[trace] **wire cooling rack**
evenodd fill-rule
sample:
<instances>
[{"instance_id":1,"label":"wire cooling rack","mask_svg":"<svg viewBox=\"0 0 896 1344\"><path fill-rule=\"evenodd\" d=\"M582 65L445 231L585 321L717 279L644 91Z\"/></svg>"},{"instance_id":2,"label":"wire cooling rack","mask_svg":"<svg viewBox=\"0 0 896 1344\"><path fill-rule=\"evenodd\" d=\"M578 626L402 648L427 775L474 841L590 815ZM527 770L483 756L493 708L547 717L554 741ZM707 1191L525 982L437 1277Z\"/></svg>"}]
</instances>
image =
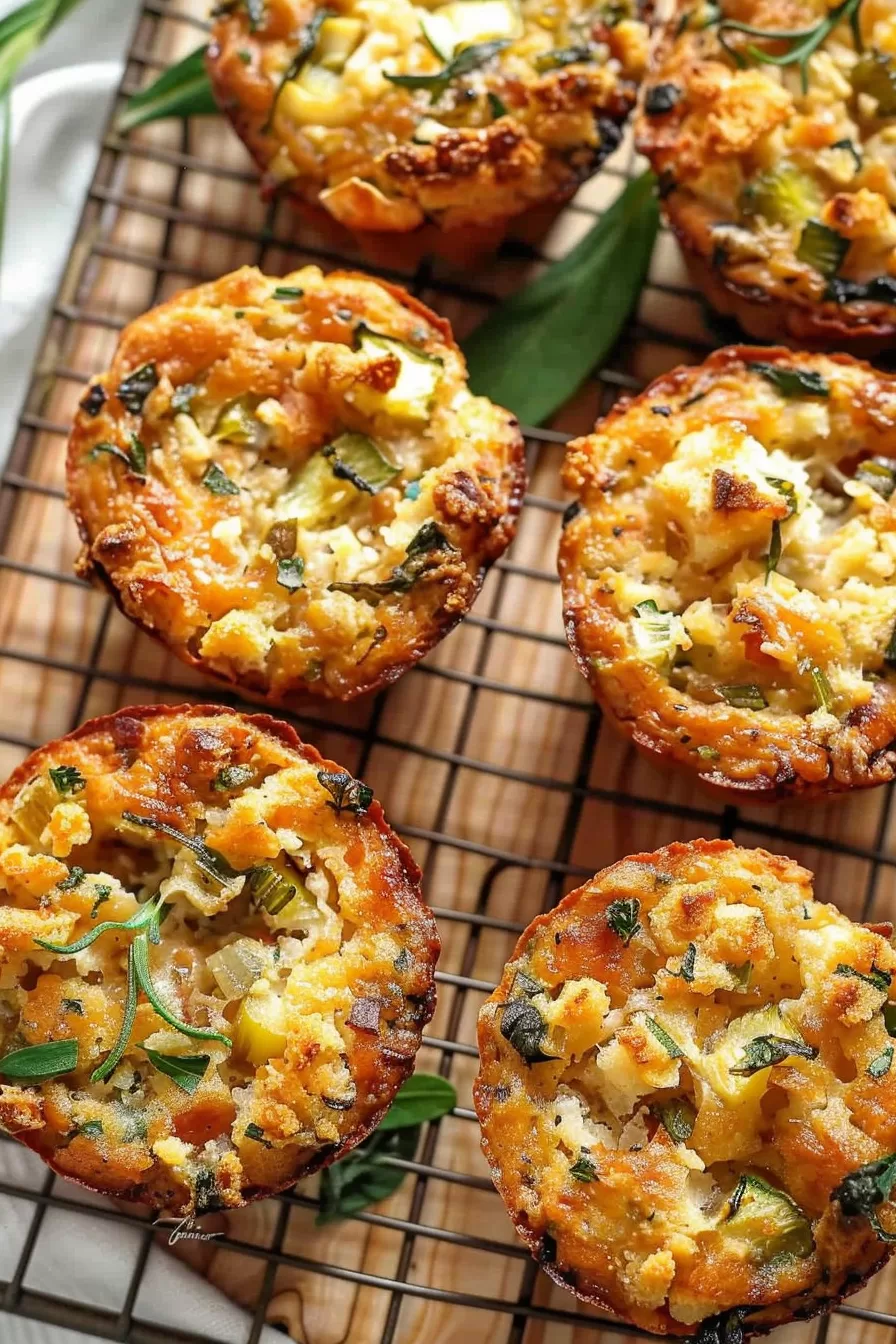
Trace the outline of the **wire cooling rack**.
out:
<instances>
[{"instance_id":1,"label":"wire cooling rack","mask_svg":"<svg viewBox=\"0 0 896 1344\"><path fill-rule=\"evenodd\" d=\"M696 296L688 292L671 238L662 234L635 319L608 363L549 428L527 433L531 485L517 541L489 576L474 614L392 691L350 708L318 706L291 718L303 735L370 782L421 863L443 938L438 1007L419 1064L453 1079L460 1099L454 1114L426 1128L401 1189L386 1203L334 1228L315 1229L316 1185L312 1180L276 1200L217 1218L217 1239L192 1252L194 1267L250 1310L244 1340L255 1344L266 1322L309 1344L446 1344L464 1337L520 1344L572 1344L637 1332L579 1305L541 1275L517 1242L486 1174L471 1104L476 1015L525 923L596 869L624 855L677 839L722 835L790 854L816 871L819 897L836 900L852 917L885 918L892 912L896 861L889 789L845 802L757 811L718 805L679 779L658 774L604 728L564 648L554 558L563 503L557 472L568 435L587 430L617 397L682 360L694 361L725 339L705 326ZM30 749L95 715L135 701L216 699L240 705L172 660L72 575L77 540L63 505L64 445L71 414L91 373L104 366L126 321L179 288L251 262L277 275L302 264L366 264L299 223L286 204L262 207L243 152L223 123L208 119L185 126L166 122L121 138L109 127L0 489L0 764L4 775ZM222 1344L221 1336L183 1333L166 1291L145 1278L154 1229L128 1209L85 1197L16 1150L22 1175L0 1181L0 1193L19 1216L0 1234L0 1309L133 1344ZM461 336L545 257L555 257L581 236L637 166L629 143L582 192L538 251L529 240L509 243L488 271L461 277L430 265L391 275L450 318ZM89 1241L98 1218L136 1239L130 1280L116 1297L47 1283L41 1273L48 1230ZM140 10L120 97L204 40L204 0L149 1ZM785 1328L787 1344L884 1344L896 1332L896 1277L885 1270L860 1294L823 1321Z\"/></svg>"}]
</instances>

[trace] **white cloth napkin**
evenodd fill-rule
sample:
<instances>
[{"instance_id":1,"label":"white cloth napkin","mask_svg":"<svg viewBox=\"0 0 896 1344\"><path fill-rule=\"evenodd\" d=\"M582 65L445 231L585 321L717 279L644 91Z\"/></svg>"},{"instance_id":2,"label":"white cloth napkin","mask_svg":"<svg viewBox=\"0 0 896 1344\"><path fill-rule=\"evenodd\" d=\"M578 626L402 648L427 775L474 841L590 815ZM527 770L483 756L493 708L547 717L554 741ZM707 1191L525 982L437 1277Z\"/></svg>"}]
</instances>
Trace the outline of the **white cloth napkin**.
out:
<instances>
[{"instance_id":1,"label":"white cloth napkin","mask_svg":"<svg viewBox=\"0 0 896 1344\"><path fill-rule=\"evenodd\" d=\"M47 1208L24 1278L25 1289L115 1313L123 1306L142 1241L142 1230L91 1215L90 1208L104 1206L106 1201L56 1177L54 1191L83 1206L79 1211ZM194 1332L224 1344L245 1344L251 1328L251 1316L166 1251L154 1245L144 1269L134 1311L137 1320L186 1332ZM15 1271L36 1207L31 1201L0 1194L0 1280L9 1279ZM2 1314L0 1332L3 1344L80 1344L95 1337ZM0 1181L23 1189L40 1190L46 1177L46 1168L32 1153L11 1141L0 1142ZM267 1326L261 1332L260 1344L283 1344L283 1335Z\"/></svg>"}]
</instances>

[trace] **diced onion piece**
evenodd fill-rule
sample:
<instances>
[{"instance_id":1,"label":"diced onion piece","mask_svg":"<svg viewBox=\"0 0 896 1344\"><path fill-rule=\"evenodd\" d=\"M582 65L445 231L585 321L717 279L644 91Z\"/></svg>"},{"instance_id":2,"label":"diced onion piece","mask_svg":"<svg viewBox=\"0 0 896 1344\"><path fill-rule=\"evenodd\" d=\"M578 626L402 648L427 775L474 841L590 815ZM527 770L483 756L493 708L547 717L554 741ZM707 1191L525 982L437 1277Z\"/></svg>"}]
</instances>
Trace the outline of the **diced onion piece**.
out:
<instances>
[{"instance_id":1,"label":"diced onion piece","mask_svg":"<svg viewBox=\"0 0 896 1344\"><path fill-rule=\"evenodd\" d=\"M345 16L333 16L323 21L314 54L315 63L330 71L340 73L360 41L363 30L363 24L361 20Z\"/></svg>"},{"instance_id":2,"label":"diced onion piece","mask_svg":"<svg viewBox=\"0 0 896 1344\"><path fill-rule=\"evenodd\" d=\"M267 428L254 415L246 397L238 397L223 407L214 426L213 438L256 448L261 447L266 443L269 436Z\"/></svg>"},{"instance_id":3,"label":"diced onion piece","mask_svg":"<svg viewBox=\"0 0 896 1344\"><path fill-rule=\"evenodd\" d=\"M258 1067L272 1058L282 1056L286 1046L287 1035L285 1007L281 998L273 993L261 994L251 994L243 1000L234 1024L233 1039L234 1053Z\"/></svg>"},{"instance_id":4,"label":"diced onion piece","mask_svg":"<svg viewBox=\"0 0 896 1344\"><path fill-rule=\"evenodd\" d=\"M233 943L225 946L208 958L207 965L227 1002L244 997L252 986L262 976L266 960L263 946L255 940L241 937Z\"/></svg>"},{"instance_id":5,"label":"diced onion piece","mask_svg":"<svg viewBox=\"0 0 896 1344\"><path fill-rule=\"evenodd\" d=\"M453 0L435 11L432 18L441 24L447 24L454 35L454 45L451 54L464 47L494 40L519 38L523 34L524 28L518 5L512 0Z\"/></svg>"},{"instance_id":6,"label":"diced onion piece","mask_svg":"<svg viewBox=\"0 0 896 1344\"><path fill-rule=\"evenodd\" d=\"M11 819L31 844L37 847L40 843L40 836L49 821L53 808L59 800L59 796L47 775L41 775L32 780L21 789L11 809Z\"/></svg>"},{"instance_id":7,"label":"diced onion piece","mask_svg":"<svg viewBox=\"0 0 896 1344\"><path fill-rule=\"evenodd\" d=\"M353 392L353 399L361 409L373 414L381 411L392 417L415 422L426 422L429 418L434 398L444 367L442 359L431 356L399 340L385 336L362 326L359 330L359 348L363 353L381 359L385 353L398 357L400 368L396 382L387 392L381 393L361 384Z\"/></svg>"},{"instance_id":8,"label":"diced onion piece","mask_svg":"<svg viewBox=\"0 0 896 1344\"><path fill-rule=\"evenodd\" d=\"M431 117L424 117L416 127L412 137L413 143L428 144L434 143L443 135L450 132L451 128Z\"/></svg>"},{"instance_id":9,"label":"diced onion piece","mask_svg":"<svg viewBox=\"0 0 896 1344\"><path fill-rule=\"evenodd\" d=\"M306 65L297 80L289 81L284 87L278 99L277 110L278 117L285 115L301 125L340 126L345 121L345 90L339 75L321 65Z\"/></svg>"}]
</instances>

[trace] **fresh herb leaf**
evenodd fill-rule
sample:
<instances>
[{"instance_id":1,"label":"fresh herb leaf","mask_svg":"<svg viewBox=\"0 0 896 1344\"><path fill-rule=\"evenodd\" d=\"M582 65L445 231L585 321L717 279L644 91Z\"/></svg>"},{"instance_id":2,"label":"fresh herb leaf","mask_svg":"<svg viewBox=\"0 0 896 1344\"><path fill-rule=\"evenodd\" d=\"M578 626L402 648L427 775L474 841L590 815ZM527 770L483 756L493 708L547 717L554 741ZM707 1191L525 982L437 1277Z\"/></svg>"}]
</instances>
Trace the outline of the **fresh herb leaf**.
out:
<instances>
[{"instance_id":1,"label":"fresh herb leaf","mask_svg":"<svg viewBox=\"0 0 896 1344\"><path fill-rule=\"evenodd\" d=\"M554 414L575 392L593 368L601 365L614 345L637 299L647 270L659 222L654 175L648 172L629 184L586 237L562 260L552 264L542 275L495 309L464 343L472 390L512 409L525 424L537 426Z\"/></svg>"},{"instance_id":2,"label":"fresh herb leaf","mask_svg":"<svg viewBox=\"0 0 896 1344\"><path fill-rule=\"evenodd\" d=\"M547 1037L547 1025L537 1005L529 998L524 996L509 1001L498 1007L501 1014L500 1033L525 1061L530 1064L545 1062L553 1058L543 1050Z\"/></svg>"},{"instance_id":3,"label":"fresh herb leaf","mask_svg":"<svg viewBox=\"0 0 896 1344\"><path fill-rule=\"evenodd\" d=\"M840 304L855 301L869 300L873 302L892 304L896 302L896 277L881 275L863 283L834 277L827 286L824 297Z\"/></svg>"},{"instance_id":4,"label":"fresh herb leaf","mask_svg":"<svg viewBox=\"0 0 896 1344\"><path fill-rule=\"evenodd\" d=\"M879 968L873 962L869 973L863 973L852 967L842 963L837 965L835 972L839 976L856 978L868 984L880 992L886 992L891 985L892 977L890 973Z\"/></svg>"},{"instance_id":5,"label":"fresh herb leaf","mask_svg":"<svg viewBox=\"0 0 896 1344\"><path fill-rule=\"evenodd\" d=\"M212 461L207 467L201 479L201 484L213 494L221 496L239 495L240 487L230 479L218 464Z\"/></svg>"},{"instance_id":6,"label":"fresh herb leaf","mask_svg":"<svg viewBox=\"0 0 896 1344\"><path fill-rule=\"evenodd\" d=\"M780 520L775 519L772 523L769 549L766 559L765 581L767 583L771 574L776 571L781 557L783 546Z\"/></svg>"},{"instance_id":7,"label":"fresh herb leaf","mask_svg":"<svg viewBox=\"0 0 896 1344\"><path fill-rule=\"evenodd\" d=\"M880 1224L877 1211L878 1206L889 1199L896 1180L896 1152L884 1158L865 1164L844 1178L830 1196L832 1202L839 1202L843 1217L866 1217L880 1240L887 1243L896 1242L896 1234L886 1232Z\"/></svg>"},{"instance_id":8,"label":"fresh herb leaf","mask_svg":"<svg viewBox=\"0 0 896 1344\"><path fill-rule=\"evenodd\" d=\"M648 1029L655 1038L663 1047L672 1059L683 1057L683 1051L673 1039L653 1017L645 1014L645 1023Z\"/></svg>"},{"instance_id":9,"label":"fresh herb leaf","mask_svg":"<svg viewBox=\"0 0 896 1344\"><path fill-rule=\"evenodd\" d=\"M502 99L495 93L490 90L487 94L487 99L493 118L496 120L504 116L508 115L508 110Z\"/></svg>"},{"instance_id":10,"label":"fresh herb leaf","mask_svg":"<svg viewBox=\"0 0 896 1344\"><path fill-rule=\"evenodd\" d=\"M37 946L58 956L71 956L83 951L109 930L122 931L141 929L152 921L156 908L157 897L141 906L135 914L125 921L104 921L72 944L57 944L41 939L34 939ZM98 897L94 907L95 912L107 897Z\"/></svg>"},{"instance_id":11,"label":"fresh herb leaf","mask_svg":"<svg viewBox=\"0 0 896 1344\"><path fill-rule=\"evenodd\" d=\"M216 114L218 110L205 64L206 47L202 46L165 71L146 88L131 97L115 126L120 133L126 133L139 126L161 119L211 114Z\"/></svg>"},{"instance_id":12,"label":"fresh herb leaf","mask_svg":"<svg viewBox=\"0 0 896 1344\"><path fill-rule=\"evenodd\" d=\"M213 781L212 787L215 792L228 792L242 787L252 779L255 773L251 766L244 765L226 766L219 770Z\"/></svg>"},{"instance_id":13,"label":"fresh herb leaf","mask_svg":"<svg viewBox=\"0 0 896 1344\"><path fill-rule=\"evenodd\" d=\"M373 440L366 435L358 433L344 433L333 442L322 449L323 455L329 460L334 476L347 480L359 490L374 495L378 493L401 473L401 468L386 458Z\"/></svg>"},{"instance_id":14,"label":"fresh herb leaf","mask_svg":"<svg viewBox=\"0 0 896 1344\"><path fill-rule=\"evenodd\" d=\"M764 1069L781 1063L791 1057L813 1059L817 1057L818 1050L802 1041L770 1034L758 1036L748 1043L744 1050L743 1061L739 1066L732 1066L729 1071L734 1075L749 1077Z\"/></svg>"},{"instance_id":15,"label":"fresh herb leaf","mask_svg":"<svg viewBox=\"0 0 896 1344\"><path fill-rule=\"evenodd\" d=\"M686 1142L692 1135L696 1119L696 1113L693 1106L687 1098L677 1098L657 1108L657 1113L670 1138L676 1143Z\"/></svg>"},{"instance_id":16,"label":"fresh herb leaf","mask_svg":"<svg viewBox=\"0 0 896 1344\"><path fill-rule=\"evenodd\" d=\"M196 1039L219 1041L229 1049L233 1047L231 1039L219 1032L194 1026L177 1018L160 997L151 978L149 960L149 948L151 936L153 942L157 942L157 926L151 925L149 932L142 932L138 934L131 946L133 973L133 980L143 992L157 1013L171 1026L184 1034Z\"/></svg>"},{"instance_id":17,"label":"fresh herb leaf","mask_svg":"<svg viewBox=\"0 0 896 1344\"><path fill-rule=\"evenodd\" d=\"M702 1321L693 1344L744 1344L744 1332L743 1323L746 1312L744 1308L737 1308Z\"/></svg>"},{"instance_id":18,"label":"fresh herb leaf","mask_svg":"<svg viewBox=\"0 0 896 1344\"><path fill-rule=\"evenodd\" d=\"M256 1142L269 1149L273 1146L270 1140L265 1137L265 1133L261 1126L251 1121L245 1128L244 1136Z\"/></svg>"},{"instance_id":19,"label":"fresh herb leaf","mask_svg":"<svg viewBox=\"0 0 896 1344\"><path fill-rule=\"evenodd\" d=\"M893 1061L894 1053L894 1046L886 1046L869 1064L866 1071L868 1075L874 1078L879 1078L887 1074L890 1070Z\"/></svg>"},{"instance_id":20,"label":"fresh herb leaf","mask_svg":"<svg viewBox=\"0 0 896 1344\"><path fill-rule=\"evenodd\" d=\"M74 1039L52 1041L15 1050L0 1058L0 1075L6 1078L27 1083L38 1083L74 1071L78 1064L78 1042Z\"/></svg>"},{"instance_id":21,"label":"fresh herb leaf","mask_svg":"<svg viewBox=\"0 0 896 1344\"><path fill-rule=\"evenodd\" d=\"M111 443L103 442L96 444L88 453L88 458L95 459L98 454L106 454L121 461L134 476L140 479L146 479L146 451L144 446L136 436L130 435L130 446L126 451Z\"/></svg>"},{"instance_id":22,"label":"fresh herb leaf","mask_svg":"<svg viewBox=\"0 0 896 1344\"><path fill-rule=\"evenodd\" d=\"M664 115L673 109L681 99L682 92L679 86L673 83L661 83L652 86L647 90L644 100L644 111L649 116Z\"/></svg>"},{"instance_id":23,"label":"fresh herb leaf","mask_svg":"<svg viewBox=\"0 0 896 1344\"><path fill-rule=\"evenodd\" d=\"M827 278L835 276L849 249L850 241L818 220L810 219L805 223L795 255L797 259L808 265Z\"/></svg>"},{"instance_id":24,"label":"fresh herb leaf","mask_svg":"<svg viewBox=\"0 0 896 1344\"><path fill-rule=\"evenodd\" d=\"M406 1080L399 1089L391 1106L378 1127L380 1131L388 1131L411 1126L418 1126L426 1122L437 1119L449 1113L457 1103L456 1089L448 1080L436 1075L417 1073Z\"/></svg>"},{"instance_id":25,"label":"fresh herb leaf","mask_svg":"<svg viewBox=\"0 0 896 1344\"><path fill-rule=\"evenodd\" d=\"M808 659L798 661L798 670L802 673L808 673L812 682L813 692L817 707L831 713L833 705L833 691L828 678L823 669Z\"/></svg>"},{"instance_id":26,"label":"fresh herb leaf","mask_svg":"<svg viewBox=\"0 0 896 1344\"><path fill-rule=\"evenodd\" d=\"M147 363L131 373L119 384L117 396L127 410L134 414L140 414L147 398L158 385L159 379L155 363Z\"/></svg>"},{"instance_id":27,"label":"fresh herb leaf","mask_svg":"<svg viewBox=\"0 0 896 1344\"><path fill-rule=\"evenodd\" d=\"M276 287L272 294L272 298L286 302L296 300L303 297L304 291L298 287L281 285Z\"/></svg>"},{"instance_id":28,"label":"fresh herb leaf","mask_svg":"<svg viewBox=\"0 0 896 1344\"><path fill-rule=\"evenodd\" d=\"M861 37L858 21L858 11L861 0L842 0L841 4L829 10L817 24L799 30L784 30L768 29L726 18L720 13L718 20L714 20L721 45L739 68L745 68L748 57L757 62L784 67L795 64L799 67L802 93L807 95L809 86L808 65L810 57L843 20L848 20L852 26L856 48L861 50ZM725 37L730 31L772 40L776 43L790 43L788 50L782 54L774 54L748 43L742 50L730 45Z\"/></svg>"},{"instance_id":29,"label":"fresh herb leaf","mask_svg":"<svg viewBox=\"0 0 896 1344\"><path fill-rule=\"evenodd\" d=\"M430 520L422 525L407 547L405 560L401 565L394 567L390 578L384 581L372 583L361 581L336 582L329 585L330 591L339 591L377 605L383 596L407 593L429 567L430 554L437 552L453 552L457 549L450 543L436 523Z\"/></svg>"},{"instance_id":30,"label":"fresh herb leaf","mask_svg":"<svg viewBox=\"0 0 896 1344\"><path fill-rule=\"evenodd\" d=\"M767 702L761 689L756 684L737 684L717 687L718 692L732 707L759 710L767 707Z\"/></svg>"},{"instance_id":31,"label":"fresh herb leaf","mask_svg":"<svg viewBox=\"0 0 896 1344\"><path fill-rule=\"evenodd\" d=\"M626 947L642 927L639 920L640 908L640 901L636 898L625 898L612 901L607 907L606 914L607 924L620 939Z\"/></svg>"},{"instance_id":32,"label":"fresh herb leaf","mask_svg":"<svg viewBox=\"0 0 896 1344\"><path fill-rule=\"evenodd\" d=\"M767 476L765 481L783 496L790 510L788 517L798 512L798 500L794 483L784 478Z\"/></svg>"},{"instance_id":33,"label":"fresh herb leaf","mask_svg":"<svg viewBox=\"0 0 896 1344\"><path fill-rule=\"evenodd\" d=\"M569 1168L569 1173L572 1178L581 1183L592 1183L596 1178L597 1168L590 1156L582 1149L577 1159Z\"/></svg>"},{"instance_id":34,"label":"fresh herb leaf","mask_svg":"<svg viewBox=\"0 0 896 1344\"><path fill-rule=\"evenodd\" d=\"M323 770L318 772L318 781L331 796L333 801L327 801L326 805L338 813L346 811L359 815L366 813L373 799L373 790L344 771L329 771Z\"/></svg>"},{"instance_id":35,"label":"fresh herb leaf","mask_svg":"<svg viewBox=\"0 0 896 1344\"><path fill-rule=\"evenodd\" d=\"M60 1004L62 1011L82 1017L84 1016L84 1007L82 1001L78 999L68 998L62 998Z\"/></svg>"},{"instance_id":36,"label":"fresh herb leaf","mask_svg":"<svg viewBox=\"0 0 896 1344\"><path fill-rule=\"evenodd\" d=\"M303 557L295 556L293 557L279 559L277 563L277 583L288 591L293 593L303 587L305 564Z\"/></svg>"},{"instance_id":37,"label":"fresh herb leaf","mask_svg":"<svg viewBox=\"0 0 896 1344\"><path fill-rule=\"evenodd\" d=\"M681 960L681 966L677 975L688 983L692 983L695 977L694 973L696 962L697 949L695 943L689 943L685 953Z\"/></svg>"},{"instance_id":38,"label":"fresh herb leaf","mask_svg":"<svg viewBox=\"0 0 896 1344\"><path fill-rule=\"evenodd\" d=\"M97 416L104 406L108 396L101 384L92 385L79 403L80 408L88 415L92 417Z\"/></svg>"},{"instance_id":39,"label":"fresh herb leaf","mask_svg":"<svg viewBox=\"0 0 896 1344\"><path fill-rule=\"evenodd\" d=\"M344 1219L386 1199L400 1187L408 1173L401 1166L391 1165L390 1159L409 1161L415 1157L419 1133L416 1126L387 1132L378 1131L343 1158L323 1171L320 1186L320 1211L315 1222L322 1225Z\"/></svg>"},{"instance_id":40,"label":"fresh herb leaf","mask_svg":"<svg viewBox=\"0 0 896 1344\"><path fill-rule=\"evenodd\" d=\"M275 91L267 117L261 129L263 135L270 131L280 97L286 85L297 77L314 52L323 23L334 14L326 8L315 12L301 33L298 48L294 57L284 71Z\"/></svg>"},{"instance_id":41,"label":"fresh herb leaf","mask_svg":"<svg viewBox=\"0 0 896 1344\"><path fill-rule=\"evenodd\" d=\"M190 850L195 856L198 866L210 876L221 882L229 881L241 876L220 852L207 846L198 838L189 836L164 822L127 811L122 811L122 819L130 823L154 830L178 842Z\"/></svg>"},{"instance_id":42,"label":"fresh herb leaf","mask_svg":"<svg viewBox=\"0 0 896 1344\"><path fill-rule=\"evenodd\" d=\"M68 876L57 883L57 889L64 891L68 891L76 889L84 880L86 876L85 870L77 865L73 865Z\"/></svg>"},{"instance_id":43,"label":"fresh herb leaf","mask_svg":"<svg viewBox=\"0 0 896 1344\"><path fill-rule=\"evenodd\" d=\"M441 71L429 74L394 75L383 71L385 79L398 87L413 90L425 90L430 92L430 101L435 104L453 81L485 65L510 44L508 39L500 39L472 45L465 47L450 60Z\"/></svg>"},{"instance_id":44,"label":"fresh herb leaf","mask_svg":"<svg viewBox=\"0 0 896 1344\"><path fill-rule=\"evenodd\" d=\"M556 48L543 53L535 59L535 68L538 73L545 73L552 70L562 68L575 63L587 62L593 59L595 53L592 45L581 45L562 48Z\"/></svg>"},{"instance_id":45,"label":"fresh herb leaf","mask_svg":"<svg viewBox=\"0 0 896 1344\"><path fill-rule=\"evenodd\" d=\"M891 667L896 667L896 624L894 627L884 653L884 662Z\"/></svg>"},{"instance_id":46,"label":"fresh herb leaf","mask_svg":"<svg viewBox=\"0 0 896 1344\"><path fill-rule=\"evenodd\" d=\"M696 753L701 759L710 760L720 760L720 753L717 748L704 744L695 748Z\"/></svg>"},{"instance_id":47,"label":"fresh herb leaf","mask_svg":"<svg viewBox=\"0 0 896 1344\"><path fill-rule=\"evenodd\" d=\"M814 370L794 368L756 361L747 362L747 367L773 385L786 398L805 396L828 397L830 393L830 388L826 380Z\"/></svg>"},{"instance_id":48,"label":"fresh herb leaf","mask_svg":"<svg viewBox=\"0 0 896 1344\"><path fill-rule=\"evenodd\" d=\"M89 1120L79 1125L76 1131L76 1136L83 1136L93 1138L101 1137L104 1132L102 1121L97 1120Z\"/></svg>"},{"instance_id":49,"label":"fresh herb leaf","mask_svg":"<svg viewBox=\"0 0 896 1344\"><path fill-rule=\"evenodd\" d=\"M101 907L111 896L111 887L100 883L95 889L95 900L90 913L90 919L96 918L98 912Z\"/></svg>"},{"instance_id":50,"label":"fresh herb leaf","mask_svg":"<svg viewBox=\"0 0 896 1344\"><path fill-rule=\"evenodd\" d=\"M57 792L62 796L79 792L85 788L86 784L85 778L77 768L72 766L60 766L58 767L50 767L48 773Z\"/></svg>"},{"instance_id":51,"label":"fresh herb leaf","mask_svg":"<svg viewBox=\"0 0 896 1344\"><path fill-rule=\"evenodd\" d=\"M148 1047L144 1044L142 1048L153 1067L170 1078L185 1092L191 1095L197 1090L208 1068L210 1055L186 1056L166 1055Z\"/></svg>"},{"instance_id":52,"label":"fresh herb leaf","mask_svg":"<svg viewBox=\"0 0 896 1344\"><path fill-rule=\"evenodd\" d=\"M103 1062L92 1073L90 1079L92 1083L105 1082L115 1070L124 1055L130 1040L136 1016L138 996L138 987L134 969L135 965L135 950L133 942L128 951L126 994L123 1014L118 1036L112 1050Z\"/></svg>"}]
</instances>

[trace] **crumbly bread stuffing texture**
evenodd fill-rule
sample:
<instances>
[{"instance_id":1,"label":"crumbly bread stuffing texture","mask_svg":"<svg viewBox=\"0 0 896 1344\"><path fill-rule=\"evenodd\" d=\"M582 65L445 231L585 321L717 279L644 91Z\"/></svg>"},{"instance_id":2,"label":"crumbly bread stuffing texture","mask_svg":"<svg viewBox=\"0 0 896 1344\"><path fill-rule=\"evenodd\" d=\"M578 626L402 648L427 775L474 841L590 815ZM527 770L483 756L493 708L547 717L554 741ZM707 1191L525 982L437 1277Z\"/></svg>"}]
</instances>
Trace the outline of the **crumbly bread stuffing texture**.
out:
<instances>
[{"instance_id":1,"label":"crumbly bread stuffing texture","mask_svg":"<svg viewBox=\"0 0 896 1344\"><path fill-rule=\"evenodd\" d=\"M481 1069L474 1091L486 1158L518 1231L550 1275L582 1297L658 1333L693 1334L707 1317L742 1309L748 1333L821 1310L857 1287L888 1254L865 1218L846 1216L831 1193L848 1174L896 1149L896 1071L884 1014L894 995L896 961L887 926L871 930L812 898L811 874L788 859L734 847L730 842L700 840L628 858L601 873L528 927L479 1021ZM879 1223L892 1231L896 1210L883 1202Z\"/></svg>"},{"instance_id":2,"label":"crumbly bread stuffing texture","mask_svg":"<svg viewBox=\"0 0 896 1344\"><path fill-rule=\"evenodd\" d=\"M666 374L633 400L619 404L589 437L571 444L563 475L582 505L565 527L560 553L567 633L581 669L619 727L657 760L671 760L696 772L711 786L761 799L849 790L888 781L894 776L896 721L896 380L850 358L801 355L773 349L730 348L716 352L703 365Z\"/></svg>"},{"instance_id":3,"label":"crumbly bread stuffing texture","mask_svg":"<svg viewBox=\"0 0 896 1344\"><path fill-rule=\"evenodd\" d=\"M717 307L736 316L755 334L835 349L893 339L896 310L896 14L891 0L849 0L836 6L822 0L744 0L677 0L656 46L638 123L638 143L660 175L667 217L696 265L695 274ZM774 32L805 33L812 51L804 62L785 60L807 46L802 41L774 39Z\"/></svg>"},{"instance_id":4,"label":"crumbly bread stuffing texture","mask_svg":"<svg viewBox=\"0 0 896 1344\"><path fill-rule=\"evenodd\" d=\"M177 296L127 327L109 371L92 383L76 419L68 456L69 501L85 544L79 568L109 585L127 615L164 640L184 661L278 703L309 692L344 700L392 682L469 610L489 565L512 539L525 481L520 431L509 413L468 392L465 366L447 323L399 289L357 274L329 274L310 266L278 280L249 267Z\"/></svg>"},{"instance_id":5,"label":"crumbly bread stuffing texture","mask_svg":"<svg viewBox=\"0 0 896 1344\"><path fill-rule=\"evenodd\" d=\"M0 1123L60 1173L97 1191L141 1201L169 1214L202 1213L274 1192L341 1156L374 1128L409 1072L434 1003L433 974L439 946L433 918L419 897L419 871L363 785L304 745L285 724L206 706L127 708L29 756L0 792Z\"/></svg>"},{"instance_id":6,"label":"crumbly bread stuffing texture","mask_svg":"<svg viewBox=\"0 0 896 1344\"><path fill-rule=\"evenodd\" d=\"M408 0L340 0L325 7L307 0L268 0L257 23L244 3L223 6L212 32L207 63L217 98L263 170L268 189L284 189L354 231L403 234L430 223L447 230L494 224L543 202L566 199L618 144L647 60L647 31L637 0L595 4L580 0L456 0L415 5Z\"/></svg>"}]
</instances>

